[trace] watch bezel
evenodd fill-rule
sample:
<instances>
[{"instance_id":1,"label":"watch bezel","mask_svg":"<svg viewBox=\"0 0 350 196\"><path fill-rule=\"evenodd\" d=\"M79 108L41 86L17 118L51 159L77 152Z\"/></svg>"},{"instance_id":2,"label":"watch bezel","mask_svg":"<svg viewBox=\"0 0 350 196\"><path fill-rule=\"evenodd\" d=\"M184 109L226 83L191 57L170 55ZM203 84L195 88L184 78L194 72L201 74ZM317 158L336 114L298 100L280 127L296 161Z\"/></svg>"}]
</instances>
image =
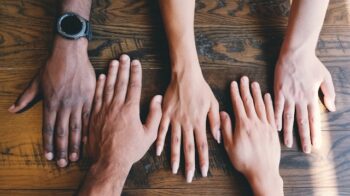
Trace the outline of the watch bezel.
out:
<instances>
[{"instance_id":1,"label":"watch bezel","mask_svg":"<svg viewBox=\"0 0 350 196\"><path fill-rule=\"evenodd\" d=\"M68 12L69 13L65 13L61 16L59 18L57 22L57 30L59 34L66 38L75 40L80 38L81 37L85 37L86 35L87 24L87 20L86 20L80 16L74 13ZM66 18L71 16L76 16L74 17L78 18L82 25L81 29L78 33L74 34L67 34L67 33L63 31L62 26L62 21Z\"/></svg>"}]
</instances>

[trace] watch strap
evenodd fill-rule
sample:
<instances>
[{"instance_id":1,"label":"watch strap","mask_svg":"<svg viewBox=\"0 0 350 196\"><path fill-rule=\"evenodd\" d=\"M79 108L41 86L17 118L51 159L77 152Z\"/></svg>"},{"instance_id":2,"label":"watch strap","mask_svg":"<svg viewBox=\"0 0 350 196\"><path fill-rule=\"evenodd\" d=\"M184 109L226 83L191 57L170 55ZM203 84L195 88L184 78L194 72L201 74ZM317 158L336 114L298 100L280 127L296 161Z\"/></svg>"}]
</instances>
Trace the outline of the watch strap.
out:
<instances>
[{"instance_id":1,"label":"watch strap","mask_svg":"<svg viewBox=\"0 0 350 196\"><path fill-rule=\"evenodd\" d=\"M89 41L92 40L92 34L91 25L89 21L85 20L86 25L85 34L86 37Z\"/></svg>"}]
</instances>

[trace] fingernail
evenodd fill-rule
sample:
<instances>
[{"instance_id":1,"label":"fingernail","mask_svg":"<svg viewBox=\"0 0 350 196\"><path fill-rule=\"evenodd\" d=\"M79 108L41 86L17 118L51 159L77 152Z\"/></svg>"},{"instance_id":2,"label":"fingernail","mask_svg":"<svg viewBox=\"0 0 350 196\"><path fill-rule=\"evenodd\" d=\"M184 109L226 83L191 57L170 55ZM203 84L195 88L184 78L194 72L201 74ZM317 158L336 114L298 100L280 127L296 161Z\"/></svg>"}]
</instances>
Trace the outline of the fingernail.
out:
<instances>
[{"instance_id":1,"label":"fingernail","mask_svg":"<svg viewBox=\"0 0 350 196\"><path fill-rule=\"evenodd\" d=\"M120 59L123 61L125 61L129 60L129 56L125 54L121 55Z\"/></svg>"},{"instance_id":2,"label":"fingernail","mask_svg":"<svg viewBox=\"0 0 350 196\"><path fill-rule=\"evenodd\" d=\"M244 82L248 81L248 77L247 76L243 76L241 79L242 82Z\"/></svg>"},{"instance_id":3,"label":"fingernail","mask_svg":"<svg viewBox=\"0 0 350 196\"><path fill-rule=\"evenodd\" d=\"M162 103L162 96L158 95L154 98L157 103Z\"/></svg>"},{"instance_id":4,"label":"fingernail","mask_svg":"<svg viewBox=\"0 0 350 196\"><path fill-rule=\"evenodd\" d=\"M57 165L60 167L64 167L67 166L67 161L64 159L60 159L57 161Z\"/></svg>"},{"instance_id":5,"label":"fingernail","mask_svg":"<svg viewBox=\"0 0 350 196\"><path fill-rule=\"evenodd\" d=\"M99 80L100 78L101 80L105 78L105 75L104 74L100 74L99 76Z\"/></svg>"},{"instance_id":6,"label":"fingernail","mask_svg":"<svg viewBox=\"0 0 350 196\"><path fill-rule=\"evenodd\" d=\"M159 156L161 155L162 151L162 145L161 147L160 145L156 147L156 155Z\"/></svg>"},{"instance_id":7,"label":"fingernail","mask_svg":"<svg viewBox=\"0 0 350 196\"><path fill-rule=\"evenodd\" d=\"M308 145L304 145L303 148L304 153L310 153L311 151L310 147Z\"/></svg>"},{"instance_id":8,"label":"fingernail","mask_svg":"<svg viewBox=\"0 0 350 196\"><path fill-rule=\"evenodd\" d=\"M112 60L111 65L114 67L118 65L118 61L116 60Z\"/></svg>"},{"instance_id":9,"label":"fingernail","mask_svg":"<svg viewBox=\"0 0 350 196\"><path fill-rule=\"evenodd\" d=\"M186 175L186 179L187 183L191 183L194 175L194 170L189 170Z\"/></svg>"},{"instance_id":10,"label":"fingernail","mask_svg":"<svg viewBox=\"0 0 350 196\"><path fill-rule=\"evenodd\" d=\"M78 155L75 151L74 153L71 153L69 159L72 161L77 161L78 159Z\"/></svg>"},{"instance_id":11,"label":"fingernail","mask_svg":"<svg viewBox=\"0 0 350 196\"><path fill-rule=\"evenodd\" d=\"M221 141L221 137L220 130L217 130L216 135L216 139L218 143L219 145Z\"/></svg>"},{"instance_id":12,"label":"fingernail","mask_svg":"<svg viewBox=\"0 0 350 196\"><path fill-rule=\"evenodd\" d=\"M336 107L334 101L331 105L331 111L334 112L336 111Z\"/></svg>"},{"instance_id":13,"label":"fingernail","mask_svg":"<svg viewBox=\"0 0 350 196\"><path fill-rule=\"evenodd\" d=\"M201 173L203 177L207 177L208 170L208 166L207 165L203 165L201 168Z\"/></svg>"},{"instance_id":14,"label":"fingernail","mask_svg":"<svg viewBox=\"0 0 350 196\"><path fill-rule=\"evenodd\" d=\"M239 86L238 85L236 81L235 81L234 80L231 84L231 88Z\"/></svg>"},{"instance_id":15,"label":"fingernail","mask_svg":"<svg viewBox=\"0 0 350 196\"><path fill-rule=\"evenodd\" d=\"M15 104L12 104L8 109L9 113L10 112L15 108Z\"/></svg>"},{"instance_id":16,"label":"fingernail","mask_svg":"<svg viewBox=\"0 0 350 196\"><path fill-rule=\"evenodd\" d=\"M290 140L288 139L285 140L285 145L289 148L293 147L292 146L292 144Z\"/></svg>"},{"instance_id":17,"label":"fingernail","mask_svg":"<svg viewBox=\"0 0 350 196\"><path fill-rule=\"evenodd\" d=\"M176 162L172 163L172 172L173 174L177 174L179 165L177 164L179 163Z\"/></svg>"},{"instance_id":18,"label":"fingernail","mask_svg":"<svg viewBox=\"0 0 350 196\"><path fill-rule=\"evenodd\" d=\"M53 153L51 152L47 152L49 153L45 153L45 158L48 160L52 160L53 158Z\"/></svg>"},{"instance_id":19,"label":"fingernail","mask_svg":"<svg viewBox=\"0 0 350 196\"><path fill-rule=\"evenodd\" d=\"M82 140L83 144L86 144L87 142L87 136L84 136Z\"/></svg>"}]
</instances>

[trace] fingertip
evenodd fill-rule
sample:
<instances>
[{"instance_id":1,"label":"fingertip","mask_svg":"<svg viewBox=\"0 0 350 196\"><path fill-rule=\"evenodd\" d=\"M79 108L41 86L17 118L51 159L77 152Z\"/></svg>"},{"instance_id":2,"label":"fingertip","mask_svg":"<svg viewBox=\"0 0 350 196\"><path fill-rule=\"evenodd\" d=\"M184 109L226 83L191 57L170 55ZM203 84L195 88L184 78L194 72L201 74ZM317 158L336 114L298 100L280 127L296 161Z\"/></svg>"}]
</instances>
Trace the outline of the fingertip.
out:
<instances>
[{"instance_id":1,"label":"fingertip","mask_svg":"<svg viewBox=\"0 0 350 196\"><path fill-rule=\"evenodd\" d=\"M292 146L292 141L286 137L285 138L284 142L286 146L286 147L291 148Z\"/></svg>"},{"instance_id":2,"label":"fingertip","mask_svg":"<svg viewBox=\"0 0 350 196\"><path fill-rule=\"evenodd\" d=\"M71 153L69 157L70 161L75 162L77 161L79 157L77 153L75 152L73 153Z\"/></svg>"},{"instance_id":3,"label":"fingertip","mask_svg":"<svg viewBox=\"0 0 350 196\"><path fill-rule=\"evenodd\" d=\"M172 165L172 172L173 174L177 174L179 166L179 163L177 162L173 162Z\"/></svg>"},{"instance_id":4,"label":"fingertip","mask_svg":"<svg viewBox=\"0 0 350 196\"><path fill-rule=\"evenodd\" d=\"M141 66L141 62L137 59L133 59L135 60L132 60L131 65L134 66Z\"/></svg>"},{"instance_id":5,"label":"fingertip","mask_svg":"<svg viewBox=\"0 0 350 196\"><path fill-rule=\"evenodd\" d=\"M303 152L307 154L311 153L311 147L309 145L305 144L303 146Z\"/></svg>"},{"instance_id":6,"label":"fingertip","mask_svg":"<svg viewBox=\"0 0 350 196\"><path fill-rule=\"evenodd\" d=\"M125 61L131 60L130 59L130 57L128 55L124 54L123 53L120 57L120 60Z\"/></svg>"},{"instance_id":7,"label":"fingertip","mask_svg":"<svg viewBox=\"0 0 350 196\"><path fill-rule=\"evenodd\" d=\"M219 145L221 142L221 135L220 130L217 130L216 133L216 140Z\"/></svg>"},{"instance_id":8,"label":"fingertip","mask_svg":"<svg viewBox=\"0 0 350 196\"><path fill-rule=\"evenodd\" d=\"M241 82L243 83L247 83L249 80L249 78L245 75L241 77Z\"/></svg>"},{"instance_id":9,"label":"fingertip","mask_svg":"<svg viewBox=\"0 0 350 196\"><path fill-rule=\"evenodd\" d=\"M161 155L163 149L162 145L157 145L156 148L156 155L159 156Z\"/></svg>"},{"instance_id":10,"label":"fingertip","mask_svg":"<svg viewBox=\"0 0 350 196\"><path fill-rule=\"evenodd\" d=\"M82 144L86 144L88 139L87 136L83 136L82 142L84 143Z\"/></svg>"},{"instance_id":11,"label":"fingertip","mask_svg":"<svg viewBox=\"0 0 350 196\"><path fill-rule=\"evenodd\" d=\"M260 87L259 83L255 81L253 83L252 81L251 87L254 89L259 89Z\"/></svg>"},{"instance_id":12,"label":"fingertip","mask_svg":"<svg viewBox=\"0 0 350 196\"><path fill-rule=\"evenodd\" d=\"M14 105L16 104L12 104L8 109L9 112L14 113L14 110L16 106Z\"/></svg>"},{"instance_id":13,"label":"fingertip","mask_svg":"<svg viewBox=\"0 0 350 196\"><path fill-rule=\"evenodd\" d=\"M110 66L114 67L118 66L119 62L119 61L115 59L110 62Z\"/></svg>"},{"instance_id":14,"label":"fingertip","mask_svg":"<svg viewBox=\"0 0 350 196\"><path fill-rule=\"evenodd\" d=\"M232 81L231 84L231 88L238 88L238 83L236 81Z\"/></svg>"},{"instance_id":15,"label":"fingertip","mask_svg":"<svg viewBox=\"0 0 350 196\"><path fill-rule=\"evenodd\" d=\"M66 160L62 158L57 161L57 165L62 168L67 166L68 164L67 160Z\"/></svg>"},{"instance_id":16,"label":"fingertip","mask_svg":"<svg viewBox=\"0 0 350 196\"><path fill-rule=\"evenodd\" d=\"M155 97L154 95L153 101L156 103L161 105L162 103L162 99L164 98L160 95L156 95Z\"/></svg>"},{"instance_id":17,"label":"fingertip","mask_svg":"<svg viewBox=\"0 0 350 196\"><path fill-rule=\"evenodd\" d=\"M336 110L335 101L327 98L325 98L325 104L328 110L332 112L335 112Z\"/></svg>"},{"instance_id":18,"label":"fingertip","mask_svg":"<svg viewBox=\"0 0 350 196\"><path fill-rule=\"evenodd\" d=\"M48 152L46 153L45 154L45 158L50 161L54 158L54 157L52 152Z\"/></svg>"},{"instance_id":19,"label":"fingertip","mask_svg":"<svg viewBox=\"0 0 350 196\"><path fill-rule=\"evenodd\" d=\"M104 74L100 74L99 77L100 80L102 80L106 78L106 75Z\"/></svg>"},{"instance_id":20,"label":"fingertip","mask_svg":"<svg viewBox=\"0 0 350 196\"><path fill-rule=\"evenodd\" d=\"M191 170L187 171L186 178L187 183L191 183L193 179L194 173L194 169L189 169Z\"/></svg>"},{"instance_id":21,"label":"fingertip","mask_svg":"<svg viewBox=\"0 0 350 196\"><path fill-rule=\"evenodd\" d=\"M228 114L224 111L221 111L220 114L221 119L224 120L226 119Z\"/></svg>"},{"instance_id":22,"label":"fingertip","mask_svg":"<svg viewBox=\"0 0 350 196\"><path fill-rule=\"evenodd\" d=\"M208 166L206 164L201 167L201 171L202 177L207 177L208 170Z\"/></svg>"}]
</instances>

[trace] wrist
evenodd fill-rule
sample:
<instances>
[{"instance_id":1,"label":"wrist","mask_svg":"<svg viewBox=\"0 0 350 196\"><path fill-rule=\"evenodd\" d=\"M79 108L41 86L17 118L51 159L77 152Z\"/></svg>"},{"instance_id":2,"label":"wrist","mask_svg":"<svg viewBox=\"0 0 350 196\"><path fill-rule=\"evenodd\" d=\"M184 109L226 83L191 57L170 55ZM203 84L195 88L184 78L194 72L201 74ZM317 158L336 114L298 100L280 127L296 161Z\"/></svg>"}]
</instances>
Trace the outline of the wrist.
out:
<instances>
[{"instance_id":1,"label":"wrist","mask_svg":"<svg viewBox=\"0 0 350 196\"><path fill-rule=\"evenodd\" d=\"M280 65L286 65L291 66L289 65L294 65L298 66L303 64L295 62L302 62L307 59L310 59L310 57L316 57L316 51L310 48L302 48L296 49L286 48L282 48L280 52L278 62L277 64Z\"/></svg>"},{"instance_id":2,"label":"wrist","mask_svg":"<svg viewBox=\"0 0 350 196\"><path fill-rule=\"evenodd\" d=\"M120 195L129 172L131 168L130 164L115 162L111 160L106 160L100 159L91 166L81 190L79 195Z\"/></svg>"},{"instance_id":3,"label":"wrist","mask_svg":"<svg viewBox=\"0 0 350 196\"><path fill-rule=\"evenodd\" d=\"M311 43L309 42L311 41L301 40L296 41L290 38L286 38L283 43L280 52L280 56L287 56L304 55L315 54L316 52L316 45Z\"/></svg>"},{"instance_id":4,"label":"wrist","mask_svg":"<svg viewBox=\"0 0 350 196\"><path fill-rule=\"evenodd\" d=\"M283 180L279 174L274 174L266 173L263 175L248 175L246 176L251 186L254 193L254 195L265 196L265 195L278 196L283 195Z\"/></svg>"},{"instance_id":5,"label":"wrist","mask_svg":"<svg viewBox=\"0 0 350 196\"><path fill-rule=\"evenodd\" d=\"M91 2L90 0L82 2L80 1L64 1L64 3L62 3L61 13L71 12L75 13L79 15L87 20L89 20L90 16Z\"/></svg>"},{"instance_id":6,"label":"wrist","mask_svg":"<svg viewBox=\"0 0 350 196\"><path fill-rule=\"evenodd\" d=\"M80 38L76 40L72 40L61 37L63 36L57 35L56 35L54 39L53 50L53 52L56 52L58 50L63 51L71 53L72 52L79 52L84 51L82 52L87 52L88 48L88 42L87 38L83 37Z\"/></svg>"},{"instance_id":7,"label":"wrist","mask_svg":"<svg viewBox=\"0 0 350 196\"><path fill-rule=\"evenodd\" d=\"M183 61L172 65L172 70L171 79L177 81L181 81L185 78L189 78L190 80L195 81L198 79L203 79L203 77L201 69L199 62L195 60L196 61Z\"/></svg>"}]
</instances>

